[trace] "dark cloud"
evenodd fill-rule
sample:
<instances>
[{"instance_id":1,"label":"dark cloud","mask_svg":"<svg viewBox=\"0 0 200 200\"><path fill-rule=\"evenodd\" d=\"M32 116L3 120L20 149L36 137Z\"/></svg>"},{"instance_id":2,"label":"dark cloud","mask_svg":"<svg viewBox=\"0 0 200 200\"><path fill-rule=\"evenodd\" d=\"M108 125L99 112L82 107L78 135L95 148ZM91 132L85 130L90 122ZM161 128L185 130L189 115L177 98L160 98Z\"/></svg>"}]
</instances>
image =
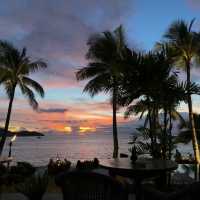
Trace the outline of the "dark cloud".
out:
<instances>
[{"instance_id":1,"label":"dark cloud","mask_svg":"<svg viewBox=\"0 0 200 200\"><path fill-rule=\"evenodd\" d=\"M44 113L64 113L68 111L68 109L62 108L49 108L47 109L39 109L38 113L39 112Z\"/></svg>"},{"instance_id":2,"label":"dark cloud","mask_svg":"<svg viewBox=\"0 0 200 200\"><path fill-rule=\"evenodd\" d=\"M46 77L50 78L54 76L54 81L59 82L59 77L66 76L65 81L71 85L72 83L76 84L75 77L70 75L69 70L73 73L75 66L84 65L86 62L84 56L87 49L86 42L90 34L98 31L103 31L106 29L112 29L124 22L134 14L134 0L86 0L42 0L15 0L17 1L7 0L0 2L0 37L3 39L7 39L11 40L20 47L25 46L27 47L30 54L35 57L41 57L47 60L49 64L49 68L46 72L46 76L43 72L41 79Z\"/></svg>"}]
</instances>

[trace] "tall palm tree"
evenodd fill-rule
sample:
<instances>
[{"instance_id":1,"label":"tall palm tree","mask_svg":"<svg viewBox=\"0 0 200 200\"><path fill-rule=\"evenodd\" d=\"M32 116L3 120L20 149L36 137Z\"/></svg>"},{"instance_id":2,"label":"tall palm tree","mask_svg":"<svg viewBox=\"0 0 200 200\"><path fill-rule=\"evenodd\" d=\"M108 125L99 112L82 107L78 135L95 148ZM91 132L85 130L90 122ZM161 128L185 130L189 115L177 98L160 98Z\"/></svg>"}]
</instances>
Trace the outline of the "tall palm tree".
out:
<instances>
[{"instance_id":1,"label":"tall palm tree","mask_svg":"<svg viewBox=\"0 0 200 200\"><path fill-rule=\"evenodd\" d=\"M90 79L84 88L84 92L89 92L92 97L100 92L110 93L112 106L113 110L113 141L114 145L113 156L114 158L118 157L118 148L117 123L117 119L116 115L117 109L117 103L119 84L119 80L121 76L121 73L123 66L121 63L123 59L123 52L126 46L125 41L124 32L122 26L120 26L113 32L107 31L100 34L93 35L89 38L88 43L89 49L85 57L89 60L88 66L81 68L76 74L77 80L81 80Z\"/></svg>"},{"instance_id":2,"label":"tall palm tree","mask_svg":"<svg viewBox=\"0 0 200 200\"><path fill-rule=\"evenodd\" d=\"M135 54L132 54L133 59L131 61L132 66L125 76L126 80L122 90L122 95L125 100L122 102L129 106L126 113L125 113L128 117L132 112L137 114L139 113L143 114L140 116L142 117L144 113L147 113L147 117L144 124L149 125L149 134L151 142L151 152L154 157L154 148L156 143L157 137L156 133L160 130L159 121L159 117L158 113L161 108L160 105L159 98L161 89L160 86L169 76L171 70L171 66L167 62L165 57L162 53L156 52L157 53L151 52L145 55L135 56ZM139 97L139 101L136 105L134 100ZM130 104L135 103L132 105Z\"/></svg>"},{"instance_id":3,"label":"tall palm tree","mask_svg":"<svg viewBox=\"0 0 200 200\"><path fill-rule=\"evenodd\" d=\"M44 97L44 90L40 84L29 77L30 74L39 70L47 67L47 64L41 60L32 61L26 54L26 48L19 50L13 46L13 45L6 41L0 41L0 73L1 71L0 80L0 84L3 84L4 87L9 99L9 103L7 115L5 125L4 133L0 141L0 154L1 156L6 139L9 126L12 108L16 88L19 87L22 93L28 100L33 109L38 109L38 103L34 94L33 90L38 93L42 97Z\"/></svg>"},{"instance_id":4,"label":"tall palm tree","mask_svg":"<svg viewBox=\"0 0 200 200\"><path fill-rule=\"evenodd\" d=\"M168 29L164 36L165 41L163 42L167 42L174 52L174 57L176 65L179 66L183 67L186 71L187 75L187 81L188 89L191 82L191 68L194 60L199 60L200 56L199 49L200 51L200 43L199 36L196 32L192 31L192 27L194 22L194 18L189 24L183 20L178 20L172 23ZM192 131L192 140L195 158L196 162L200 164L200 155L196 133L193 115L192 102L191 94L190 94L188 90L188 105L189 115L190 127Z\"/></svg>"},{"instance_id":5,"label":"tall palm tree","mask_svg":"<svg viewBox=\"0 0 200 200\"><path fill-rule=\"evenodd\" d=\"M180 131L179 135L177 137L176 142L179 143L183 143L188 144L191 140L192 142L192 137L191 130L189 128L189 121L184 122L186 123L181 123L179 127ZM194 117L195 127L197 135L198 143L200 143L200 115L195 113L193 115Z\"/></svg>"},{"instance_id":6,"label":"tall palm tree","mask_svg":"<svg viewBox=\"0 0 200 200\"><path fill-rule=\"evenodd\" d=\"M144 125L145 129L149 125L149 137L151 141L151 152L154 157L154 148L157 143L157 139L160 140L163 145L163 155L166 155L166 146L169 139L171 137L169 133L171 129L172 125L172 118L177 117L181 120L183 119L176 110L176 108L180 103L181 101L185 101L185 88L186 88L184 83L179 83L177 73L173 68L173 61L171 57L171 52L167 45L166 45L155 52L150 52L139 59L132 59L135 60L140 60L138 63L138 68L136 62L130 69L127 73L125 82L128 85L124 85L124 92L122 96L126 99L123 101L129 105L125 113L126 118L132 114L137 114L141 113L140 118L144 117L144 113L147 113ZM161 126L162 124L159 117L159 113L160 111L164 113L163 115L164 119L164 126ZM135 103L136 92L140 100ZM136 87L135 81L138 85Z\"/></svg>"}]
</instances>

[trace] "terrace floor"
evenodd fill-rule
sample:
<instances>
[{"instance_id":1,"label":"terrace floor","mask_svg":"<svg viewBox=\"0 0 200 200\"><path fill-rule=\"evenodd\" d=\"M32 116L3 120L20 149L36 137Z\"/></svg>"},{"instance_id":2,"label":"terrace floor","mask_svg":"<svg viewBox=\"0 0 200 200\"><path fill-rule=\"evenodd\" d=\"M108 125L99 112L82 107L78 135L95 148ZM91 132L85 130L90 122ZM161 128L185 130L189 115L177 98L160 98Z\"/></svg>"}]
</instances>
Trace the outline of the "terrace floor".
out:
<instances>
[{"instance_id":1,"label":"terrace floor","mask_svg":"<svg viewBox=\"0 0 200 200\"><path fill-rule=\"evenodd\" d=\"M49 186L46 193L43 198L43 200L62 200L62 194L59 188L57 188L54 182L54 179L50 179L49 182ZM9 191L3 191L2 195L0 196L0 200L27 200L27 198L23 195L19 193L14 193L16 192L12 189ZM175 173L172 177L172 180L171 180L173 184L181 185L182 184L189 184L193 182L194 182L194 180L186 175L186 174ZM104 169L97 169L99 170L94 170L98 173L100 173L108 175L108 171ZM135 195L133 194L129 194L129 200L135 200Z\"/></svg>"},{"instance_id":2,"label":"terrace floor","mask_svg":"<svg viewBox=\"0 0 200 200\"><path fill-rule=\"evenodd\" d=\"M27 198L21 194L17 193L4 193L0 198L0 200L27 200ZM62 194L60 193L46 193L43 198L43 200L62 200ZM134 195L130 194L132 195L129 195L129 200L135 200Z\"/></svg>"}]
</instances>

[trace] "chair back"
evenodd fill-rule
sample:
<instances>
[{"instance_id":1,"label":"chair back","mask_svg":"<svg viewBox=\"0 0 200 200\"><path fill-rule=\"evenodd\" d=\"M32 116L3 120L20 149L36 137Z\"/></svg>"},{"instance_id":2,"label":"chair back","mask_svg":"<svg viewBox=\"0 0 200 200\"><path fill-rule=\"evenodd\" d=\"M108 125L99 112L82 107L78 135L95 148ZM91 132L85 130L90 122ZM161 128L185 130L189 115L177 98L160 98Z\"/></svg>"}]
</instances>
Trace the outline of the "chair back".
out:
<instances>
[{"instance_id":1,"label":"chair back","mask_svg":"<svg viewBox=\"0 0 200 200\"><path fill-rule=\"evenodd\" d=\"M105 175L99 174L93 172L79 171L73 171L75 172L70 172L57 176L55 180L56 184L61 187L63 195L63 199L66 200L127 200L128 198L126 192L121 184L112 178Z\"/></svg>"}]
</instances>

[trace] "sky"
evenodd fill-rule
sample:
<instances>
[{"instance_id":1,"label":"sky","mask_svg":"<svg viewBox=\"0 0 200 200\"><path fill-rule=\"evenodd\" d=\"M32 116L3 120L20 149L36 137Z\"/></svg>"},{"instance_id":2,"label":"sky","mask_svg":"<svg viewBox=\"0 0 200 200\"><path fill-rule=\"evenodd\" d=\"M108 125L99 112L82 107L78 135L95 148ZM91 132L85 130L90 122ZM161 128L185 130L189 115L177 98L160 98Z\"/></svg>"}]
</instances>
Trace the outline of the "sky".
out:
<instances>
[{"instance_id":1,"label":"sky","mask_svg":"<svg viewBox=\"0 0 200 200\"><path fill-rule=\"evenodd\" d=\"M70 133L73 129L81 131L88 130L94 131L98 127L112 124L112 109L110 105L108 95L100 94L92 98L87 94L83 93L82 91L86 82L77 82L75 76L75 72L82 67L87 65L88 61L84 58L88 48L86 44L88 39L91 34L98 33L107 30L111 31L121 24L124 27L128 43L131 48L135 48L147 51L154 47L155 41L159 41L169 25L175 20L180 18L189 21L194 18L196 18L194 26L195 30L200 30L200 0L124 0L14 0L0 0L0 39L9 41L19 48L26 47L28 55L34 60L41 58L48 63L48 68L31 76L44 86L45 92L45 99L38 98L40 108L38 112L32 111L26 100L17 89L11 120L11 130L33 130L45 132L63 132ZM3 126L7 112L8 100L2 87L0 87L0 124ZM192 71L193 80L200 81L200 72L197 68ZM200 97L194 97L194 111L199 112L198 104ZM123 118L123 109L118 114L118 119L119 123L127 123ZM186 106L182 105L179 109L182 111L186 111Z\"/></svg>"}]
</instances>

